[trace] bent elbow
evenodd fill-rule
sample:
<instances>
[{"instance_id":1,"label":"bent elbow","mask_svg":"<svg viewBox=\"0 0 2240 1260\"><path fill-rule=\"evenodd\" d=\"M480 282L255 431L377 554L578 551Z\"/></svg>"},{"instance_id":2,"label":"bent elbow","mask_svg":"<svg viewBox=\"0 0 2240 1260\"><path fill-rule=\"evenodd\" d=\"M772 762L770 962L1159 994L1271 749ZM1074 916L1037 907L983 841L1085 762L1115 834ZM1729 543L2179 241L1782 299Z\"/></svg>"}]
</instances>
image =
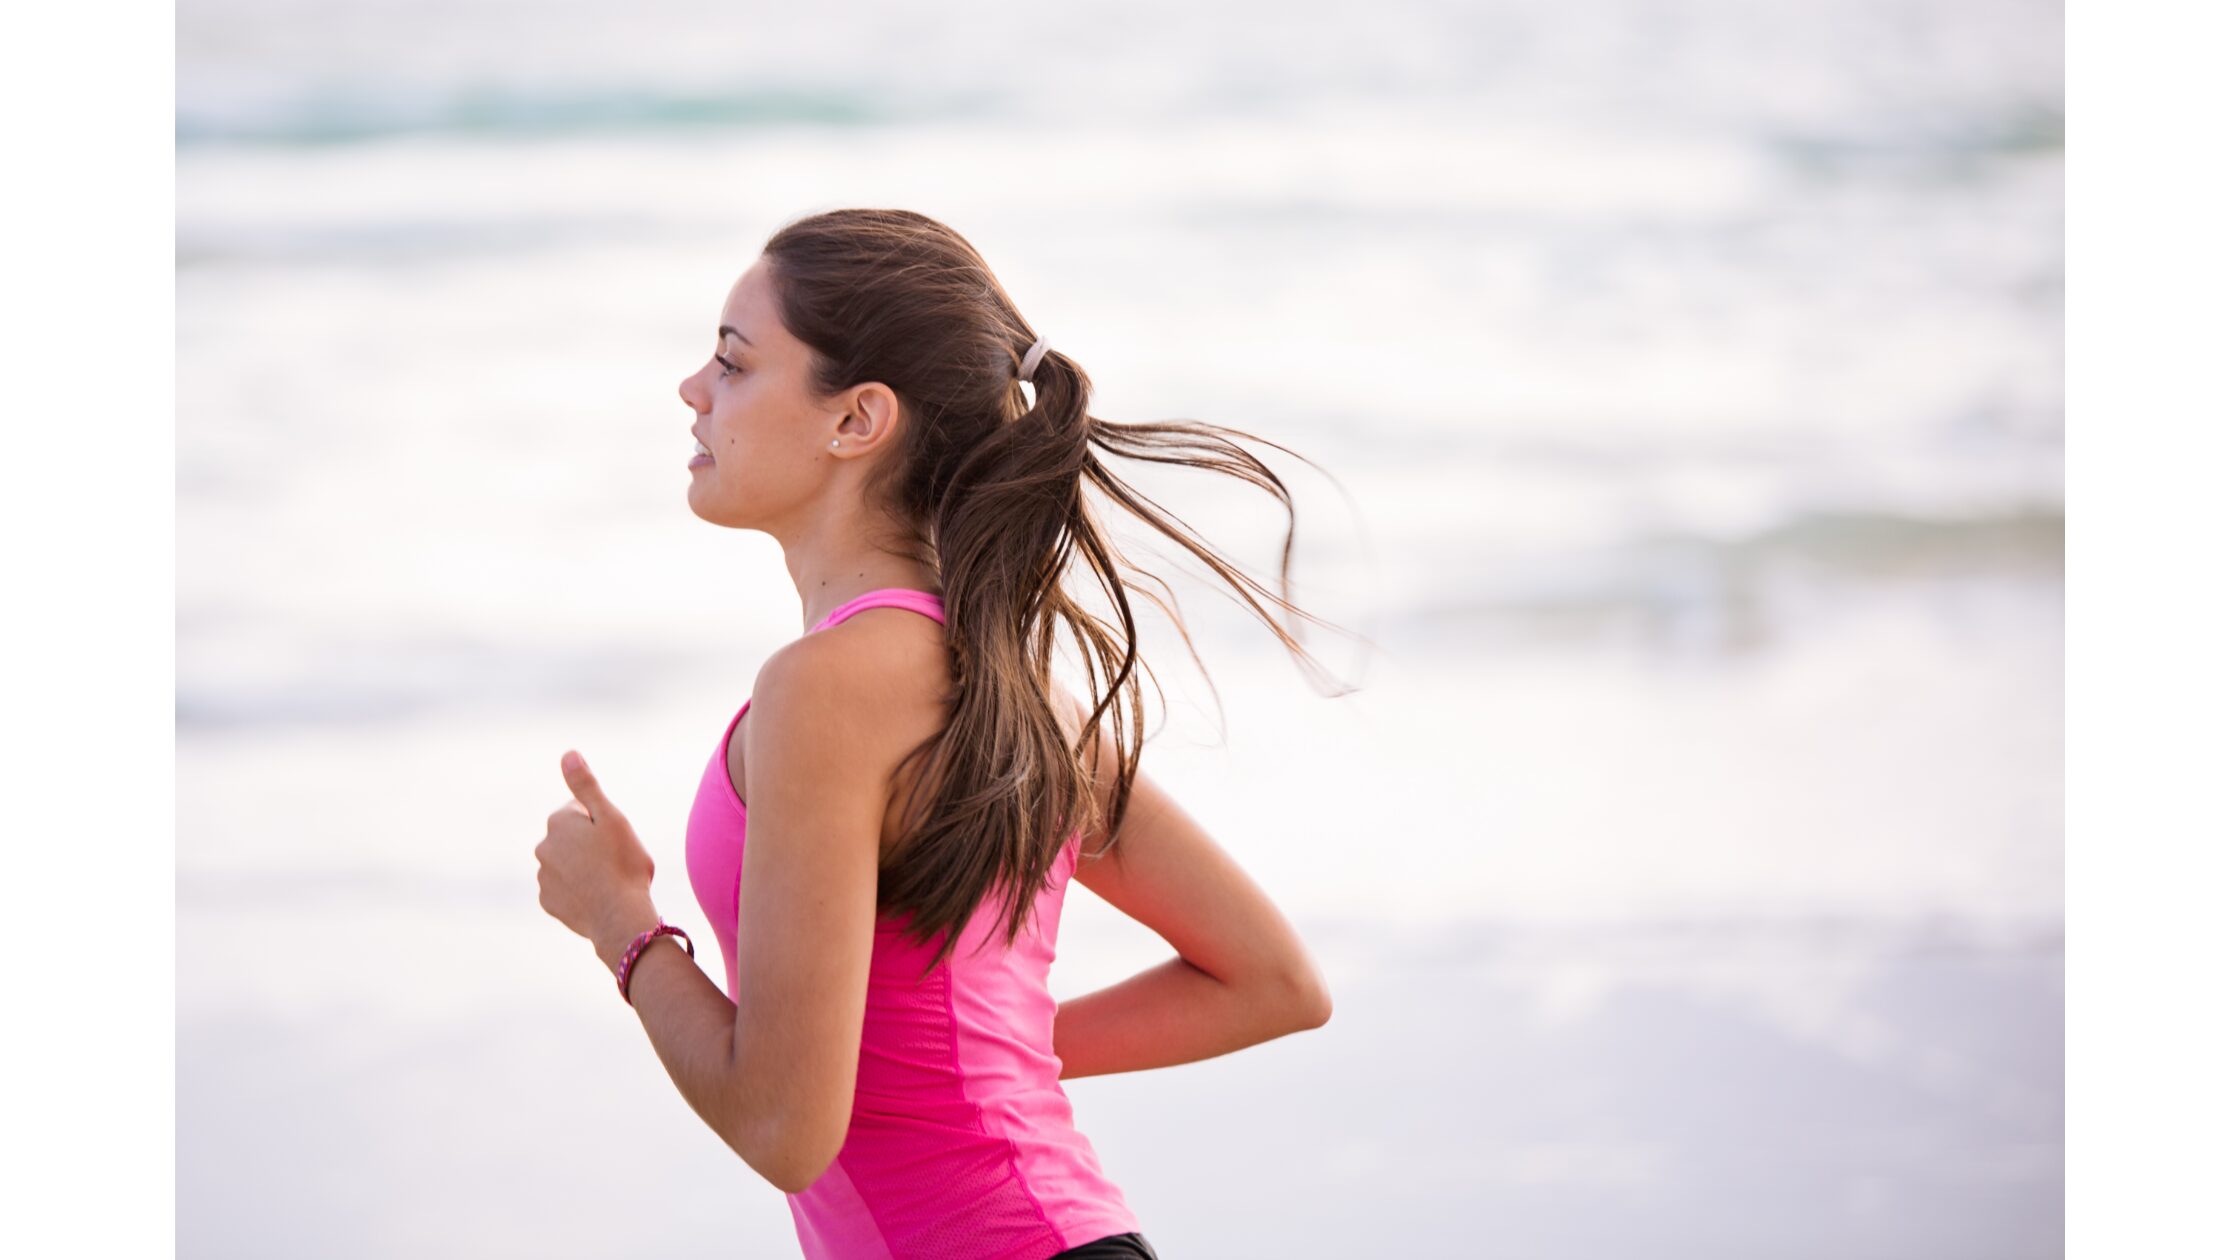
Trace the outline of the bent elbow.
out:
<instances>
[{"instance_id":1,"label":"bent elbow","mask_svg":"<svg viewBox=\"0 0 2240 1260\"><path fill-rule=\"evenodd\" d=\"M1301 1030L1323 1027L1331 1017L1333 1002L1329 989L1316 969L1310 964L1307 971L1293 979L1291 986L1294 1007Z\"/></svg>"},{"instance_id":2,"label":"bent elbow","mask_svg":"<svg viewBox=\"0 0 2240 1260\"><path fill-rule=\"evenodd\" d=\"M842 1142L820 1140L810 1146L797 1140L789 1143L779 1139L763 1144L761 1155L752 1162L755 1170L774 1186L789 1195L800 1194L821 1179L837 1159Z\"/></svg>"},{"instance_id":3,"label":"bent elbow","mask_svg":"<svg viewBox=\"0 0 2240 1260\"><path fill-rule=\"evenodd\" d=\"M809 1159L771 1156L764 1158L755 1165L757 1172L776 1188L789 1195L796 1195L803 1192L820 1179L832 1160L817 1161Z\"/></svg>"},{"instance_id":4,"label":"bent elbow","mask_svg":"<svg viewBox=\"0 0 2240 1260\"><path fill-rule=\"evenodd\" d=\"M806 1162L782 1169L774 1168L764 1173L765 1179L786 1194L791 1195L801 1194L818 1181L829 1166L828 1162L813 1168Z\"/></svg>"}]
</instances>

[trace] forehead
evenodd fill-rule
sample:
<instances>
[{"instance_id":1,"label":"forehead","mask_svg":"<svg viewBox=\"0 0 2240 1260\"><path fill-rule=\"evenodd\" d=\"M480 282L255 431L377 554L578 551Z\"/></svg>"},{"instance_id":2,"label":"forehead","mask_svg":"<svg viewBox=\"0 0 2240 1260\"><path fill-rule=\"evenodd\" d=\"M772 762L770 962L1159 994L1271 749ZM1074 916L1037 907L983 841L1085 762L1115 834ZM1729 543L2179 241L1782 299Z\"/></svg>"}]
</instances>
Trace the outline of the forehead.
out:
<instances>
[{"instance_id":1,"label":"forehead","mask_svg":"<svg viewBox=\"0 0 2240 1260\"><path fill-rule=\"evenodd\" d=\"M759 260L735 282L726 299L719 325L727 325L743 334L758 348L769 347L782 337L783 331L777 316L774 296L770 290L765 265Z\"/></svg>"}]
</instances>

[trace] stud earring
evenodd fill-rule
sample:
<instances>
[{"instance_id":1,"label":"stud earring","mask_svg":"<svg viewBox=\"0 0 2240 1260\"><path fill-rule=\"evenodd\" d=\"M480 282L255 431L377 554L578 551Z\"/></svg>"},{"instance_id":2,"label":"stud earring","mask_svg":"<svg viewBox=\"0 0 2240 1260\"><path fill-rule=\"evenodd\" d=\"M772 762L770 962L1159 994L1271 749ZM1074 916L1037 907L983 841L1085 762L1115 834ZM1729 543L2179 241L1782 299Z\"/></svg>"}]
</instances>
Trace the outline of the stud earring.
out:
<instances>
[{"instance_id":1,"label":"stud earring","mask_svg":"<svg viewBox=\"0 0 2240 1260\"><path fill-rule=\"evenodd\" d=\"M838 440L834 439L830 445L835 448L839 445Z\"/></svg>"}]
</instances>

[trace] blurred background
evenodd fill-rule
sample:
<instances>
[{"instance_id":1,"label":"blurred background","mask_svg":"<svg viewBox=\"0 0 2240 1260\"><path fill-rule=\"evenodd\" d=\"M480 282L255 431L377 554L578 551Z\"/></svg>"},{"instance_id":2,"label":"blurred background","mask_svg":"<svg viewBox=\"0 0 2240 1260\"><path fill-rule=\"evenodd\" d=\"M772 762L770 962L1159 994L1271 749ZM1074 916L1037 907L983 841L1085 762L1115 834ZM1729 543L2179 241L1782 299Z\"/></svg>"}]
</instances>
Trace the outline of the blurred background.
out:
<instances>
[{"instance_id":1,"label":"blurred background","mask_svg":"<svg viewBox=\"0 0 2240 1260\"><path fill-rule=\"evenodd\" d=\"M557 758L578 747L654 852L666 916L712 940L684 877L682 825L701 771L764 657L803 629L775 544L697 521L684 506L691 417L675 386L705 360L726 289L785 220L838 205L906 206L972 238L1036 328L1089 370L1104 419L1203 418L1282 442L1331 474L1263 450L1299 497L1298 600L1364 639L1312 632L1308 646L1357 692L1331 699L1197 569L1121 529L1177 591L1215 688L1146 606L1167 711L1144 762L1291 912L1332 982L1330 1025L1206 1064L1068 1083L1080 1123L1164 1256L2038 1257L2062 1251L2063 92L2060 6L2052 0L1399 0L1345 10L1264 3L847 4L184 0L178 15L178 1241L182 1256L799 1254L785 1203L689 1112L589 948L538 909L533 848L565 795ZM1119 469L1272 583L1283 516L1270 499L1221 478ZM1164 960L1165 944L1081 889L1069 899L1053 991L1072 997Z\"/></svg>"}]
</instances>

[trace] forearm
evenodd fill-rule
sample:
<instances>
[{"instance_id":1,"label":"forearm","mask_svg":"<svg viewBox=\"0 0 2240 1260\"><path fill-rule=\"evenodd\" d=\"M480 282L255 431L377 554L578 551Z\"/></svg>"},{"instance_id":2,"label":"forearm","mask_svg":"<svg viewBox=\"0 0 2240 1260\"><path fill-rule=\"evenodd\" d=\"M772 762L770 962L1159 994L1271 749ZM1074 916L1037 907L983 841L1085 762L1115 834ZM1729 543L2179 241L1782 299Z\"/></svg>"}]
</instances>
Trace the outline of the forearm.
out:
<instances>
[{"instance_id":1,"label":"forearm","mask_svg":"<svg viewBox=\"0 0 2240 1260\"><path fill-rule=\"evenodd\" d=\"M690 957L675 936L662 936L648 943L632 969L629 992L631 1003L661 1063L686 1102L739 1157L767 1177L766 1155L750 1137L756 1131L749 1118L735 1113L739 1103L732 1063L737 1008ZM631 937L623 936L600 943L598 950L611 975Z\"/></svg>"},{"instance_id":2,"label":"forearm","mask_svg":"<svg viewBox=\"0 0 2240 1260\"><path fill-rule=\"evenodd\" d=\"M1212 1058L1317 1025L1297 987L1274 984L1230 985L1178 956L1116 984L1059 1004L1054 1029L1054 1051L1061 1062L1060 1079L1160 1068Z\"/></svg>"}]
</instances>

